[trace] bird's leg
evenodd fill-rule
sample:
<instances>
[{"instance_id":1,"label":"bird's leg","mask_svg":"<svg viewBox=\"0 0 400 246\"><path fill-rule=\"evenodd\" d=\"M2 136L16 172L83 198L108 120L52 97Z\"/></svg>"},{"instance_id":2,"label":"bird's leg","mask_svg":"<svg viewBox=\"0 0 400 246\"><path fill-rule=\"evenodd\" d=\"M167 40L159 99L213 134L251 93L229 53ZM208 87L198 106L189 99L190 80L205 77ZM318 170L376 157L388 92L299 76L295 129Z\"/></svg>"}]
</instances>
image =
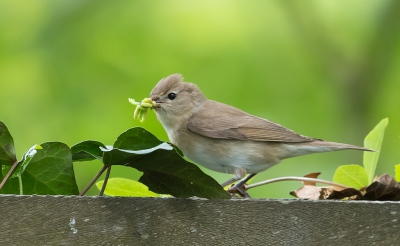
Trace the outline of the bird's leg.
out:
<instances>
[{"instance_id":1,"label":"bird's leg","mask_svg":"<svg viewBox=\"0 0 400 246\"><path fill-rule=\"evenodd\" d=\"M241 179L246 176L246 169L239 167L238 167L234 169L234 177L225 182L220 185L223 187L225 187Z\"/></svg>"},{"instance_id":2,"label":"bird's leg","mask_svg":"<svg viewBox=\"0 0 400 246\"><path fill-rule=\"evenodd\" d=\"M238 180L240 180L238 178L234 177L222 183L221 184L222 188L223 187L227 186L237 181Z\"/></svg>"},{"instance_id":3,"label":"bird's leg","mask_svg":"<svg viewBox=\"0 0 400 246\"><path fill-rule=\"evenodd\" d=\"M239 195L240 195L247 198L251 198L249 194L246 190L244 186L248 181L256 175L256 173L252 174L249 174L248 176L241 180L237 183L228 189L228 192L233 193L239 193Z\"/></svg>"}]
</instances>

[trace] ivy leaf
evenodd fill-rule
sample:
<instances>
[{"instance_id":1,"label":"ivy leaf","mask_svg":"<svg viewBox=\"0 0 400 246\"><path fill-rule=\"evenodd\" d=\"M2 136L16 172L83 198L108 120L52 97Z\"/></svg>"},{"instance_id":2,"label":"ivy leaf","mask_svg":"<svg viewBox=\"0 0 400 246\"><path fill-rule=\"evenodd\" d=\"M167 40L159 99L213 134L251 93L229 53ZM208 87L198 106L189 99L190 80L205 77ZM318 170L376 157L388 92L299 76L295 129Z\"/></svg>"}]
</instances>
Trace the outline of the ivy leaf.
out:
<instances>
[{"instance_id":1,"label":"ivy leaf","mask_svg":"<svg viewBox=\"0 0 400 246\"><path fill-rule=\"evenodd\" d=\"M71 147L72 159L74 161L88 161L96 159L102 160L103 151L99 148L105 148L107 147L103 144L97 141L96 141L89 140L78 143Z\"/></svg>"},{"instance_id":2,"label":"ivy leaf","mask_svg":"<svg viewBox=\"0 0 400 246\"><path fill-rule=\"evenodd\" d=\"M113 145L114 148L126 149L133 150L137 150L150 149L164 142L160 140L155 136L143 128L139 127L135 127L130 129L129 129L121 134L119 136Z\"/></svg>"},{"instance_id":3,"label":"ivy leaf","mask_svg":"<svg viewBox=\"0 0 400 246\"><path fill-rule=\"evenodd\" d=\"M40 145L40 147L31 148L20 162L19 164L23 164L25 165L22 169L18 169L18 177L10 178L0 192L8 194L21 194L18 182L19 176L22 183L22 194L36 194L43 195L47 194L54 195L77 195L79 192L76 184L72 162L72 155L68 146L63 143L57 142L48 142ZM7 167L8 170L2 170L6 172L10 169Z\"/></svg>"},{"instance_id":4,"label":"ivy leaf","mask_svg":"<svg viewBox=\"0 0 400 246\"><path fill-rule=\"evenodd\" d=\"M370 183L374 180L376 166L379 158L381 147L384 135L385 130L388 124L388 118L384 118L386 119L381 120L378 124L366 137L364 141L364 147L372 149L376 151L377 152L369 152L365 151L363 155L363 163L366 173L367 171L368 177L369 183Z\"/></svg>"},{"instance_id":5,"label":"ivy leaf","mask_svg":"<svg viewBox=\"0 0 400 246\"><path fill-rule=\"evenodd\" d=\"M126 164L144 173L143 176L138 180L145 184L153 191L160 194L170 194L176 197L186 197L197 196L212 199L229 199L231 196L213 179L204 173L195 165L183 159L175 152L163 150L158 150L148 155L149 156L133 163Z\"/></svg>"},{"instance_id":6,"label":"ivy leaf","mask_svg":"<svg viewBox=\"0 0 400 246\"><path fill-rule=\"evenodd\" d=\"M3 170L3 165L6 166L10 166L17 161L16 156L13 139L10 133L4 123L0 121L0 181L4 179L3 178L1 170Z\"/></svg>"},{"instance_id":7,"label":"ivy leaf","mask_svg":"<svg viewBox=\"0 0 400 246\"><path fill-rule=\"evenodd\" d=\"M333 181L337 183L345 185L352 188L359 189L363 187L365 187L369 184L368 180L368 176L364 168L358 165L344 165L340 166L337 168L333 177Z\"/></svg>"},{"instance_id":8,"label":"ivy leaf","mask_svg":"<svg viewBox=\"0 0 400 246\"><path fill-rule=\"evenodd\" d=\"M148 149L138 150L131 150L127 149L115 148L112 146L108 146L105 148L100 148L104 153L104 164L107 165L124 165L129 162L133 162L144 157L142 155L148 154L158 149L163 149L171 151L175 148L172 147L168 144L164 142L160 142L162 143L158 145Z\"/></svg>"},{"instance_id":9,"label":"ivy leaf","mask_svg":"<svg viewBox=\"0 0 400 246\"><path fill-rule=\"evenodd\" d=\"M139 126L128 130L119 135L113 146L106 146L99 142L93 141L85 141L74 145L71 149L74 161L83 161L97 159L101 160L106 165L120 165L132 167L144 173L139 181L146 185L152 191L159 194L170 194L176 197L188 197L197 196L207 198L212 198L227 199L231 197L217 182L199 169L196 165L183 159L182 153L177 147L158 139L152 134Z\"/></svg>"},{"instance_id":10,"label":"ivy leaf","mask_svg":"<svg viewBox=\"0 0 400 246\"><path fill-rule=\"evenodd\" d=\"M229 199L230 195L213 179L200 170L196 165L183 159L179 153L172 147L168 144L159 140L149 132L142 128L136 127L128 130L120 135L117 139L112 148L103 149L103 161L105 165L122 165L131 167L143 172L143 176L138 180L150 188L151 191L160 194L170 194L176 197L188 197L195 196L209 198Z\"/></svg>"},{"instance_id":11,"label":"ivy leaf","mask_svg":"<svg viewBox=\"0 0 400 246\"><path fill-rule=\"evenodd\" d=\"M153 192L149 190L147 186L137 181L123 178L111 178L109 179L108 179L106 188L104 192L106 195L111 196L121 196L142 197L160 197L165 196ZM102 187L104 182L104 181L100 181L95 184L100 191Z\"/></svg>"},{"instance_id":12,"label":"ivy leaf","mask_svg":"<svg viewBox=\"0 0 400 246\"><path fill-rule=\"evenodd\" d=\"M39 145L34 145L25 153L21 161L20 160L17 166L11 175L10 178L14 178L19 176L24 172L26 168L29 164L37 152L37 150L39 150L43 148ZM9 169L8 167L7 170Z\"/></svg>"}]
</instances>

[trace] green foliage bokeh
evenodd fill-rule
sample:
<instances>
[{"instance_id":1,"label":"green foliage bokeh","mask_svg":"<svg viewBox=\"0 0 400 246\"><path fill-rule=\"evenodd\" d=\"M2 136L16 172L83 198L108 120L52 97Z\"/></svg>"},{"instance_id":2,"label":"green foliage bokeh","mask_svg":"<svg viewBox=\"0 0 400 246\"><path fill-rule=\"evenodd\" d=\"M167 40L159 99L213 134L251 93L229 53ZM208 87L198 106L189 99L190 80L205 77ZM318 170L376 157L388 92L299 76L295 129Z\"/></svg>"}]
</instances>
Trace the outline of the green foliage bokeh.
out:
<instances>
[{"instance_id":1,"label":"green foliage bokeh","mask_svg":"<svg viewBox=\"0 0 400 246\"><path fill-rule=\"evenodd\" d=\"M57 1L44 0L35 2L23 1L0 1L0 119L6 124L13 135L19 159L31 146L47 141L59 141L72 145L88 138L111 144L120 133L133 126L142 126L163 140L168 140L163 128L151 111L143 124L131 118L135 107L127 102L128 97L140 100L148 96L152 88L161 78L173 73L181 73L187 81L197 83L208 98L233 105L252 114L272 120L305 135L362 146L364 137L382 118L389 117L391 123L386 131L377 172L394 174L393 165L399 162L400 134L399 94L400 82L400 2L393 0L264 1L122 1ZM298 176L317 171L322 172L321 178L331 180L334 171L340 164L361 163L363 154L354 150L306 156L287 160L254 178L253 182L281 176ZM253 197L289 197L288 192L301 186L296 182L272 184L252 190ZM102 163L94 161L89 164L74 163L80 189L85 186L100 168ZM139 179L140 173L120 167L113 169L112 176ZM230 175L206 171L220 182L230 179ZM94 187L91 194L98 192Z\"/></svg>"}]
</instances>

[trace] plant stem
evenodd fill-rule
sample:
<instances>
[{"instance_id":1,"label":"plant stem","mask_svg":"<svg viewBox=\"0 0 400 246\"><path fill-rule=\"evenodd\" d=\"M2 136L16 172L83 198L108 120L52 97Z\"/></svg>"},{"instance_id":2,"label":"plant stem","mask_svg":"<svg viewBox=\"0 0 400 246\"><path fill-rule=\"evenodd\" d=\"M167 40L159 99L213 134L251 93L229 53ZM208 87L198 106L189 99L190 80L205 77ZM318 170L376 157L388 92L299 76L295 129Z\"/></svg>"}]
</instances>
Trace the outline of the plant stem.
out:
<instances>
[{"instance_id":1,"label":"plant stem","mask_svg":"<svg viewBox=\"0 0 400 246\"><path fill-rule=\"evenodd\" d=\"M111 165L107 167L107 171L106 174L102 187L101 192L100 190L99 196L103 196L108 180L110 175L112 165L111 167Z\"/></svg>"},{"instance_id":2,"label":"plant stem","mask_svg":"<svg viewBox=\"0 0 400 246\"><path fill-rule=\"evenodd\" d=\"M103 166L96 176L92 179L90 183L83 189L79 195L79 196L83 196L91 187L97 180L107 168L109 166L104 165Z\"/></svg>"},{"instance_id":3,"label":"plant stem","mask_svg":"<svg viewBox=\"0 0 400 246\"><path fill-rule=\"evenodd\" d=\"M23 186L22 179L21 175L18 175L19 185L20 195L23 195Z\"/></svg>"},{"instance_id":4,"label":"plant stem","mask_svg":"<svg viewBox=\"0 0 400 246\"><path fill-rule=\"evenodd\" d=\"M19 162L17 161L14 162L14 163L7 174L6 175L0 184L0 190L2 189L4 185L11 175L17 166L18 166Z\"/></svg>"},{"instance_id":5,"label":"plant stem","mask_svg":"<svg viewBox=\"0 0 400 246\"><path fill-rule=\"evenodd\" d=\"M276 182L285 181L308 181L312 182L325 184L339 187L344 188L349 188L349 187L333 182L319 179L303 177L299 177L290 176L286 177L283 177L267 180L252 184L246 185L246 189L248 189L263 185L272 183Z\"/></svg>"}]
</instances>

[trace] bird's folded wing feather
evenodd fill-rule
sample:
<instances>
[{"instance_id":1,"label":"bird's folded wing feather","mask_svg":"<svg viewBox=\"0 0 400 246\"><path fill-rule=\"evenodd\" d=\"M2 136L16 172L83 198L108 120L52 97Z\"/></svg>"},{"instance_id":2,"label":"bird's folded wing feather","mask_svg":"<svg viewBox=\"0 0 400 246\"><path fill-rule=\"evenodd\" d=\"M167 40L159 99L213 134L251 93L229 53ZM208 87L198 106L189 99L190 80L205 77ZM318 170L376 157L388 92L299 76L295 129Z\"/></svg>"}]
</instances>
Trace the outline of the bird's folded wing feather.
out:
<instances>
[{"instance_id":1,"label":"bird's folded wing feather","mask_svg":"<svg viewBox=\"0 0 400 246\"><path fill-rule=\"evenodd\" d=\"M248 114L245 112L231 106L214 101L208 100L205 105L188 120L188 129L193 132L207 137L219 139L231 139L257 141L293 142L308 142L318 140L297 134L293 131L273 122Z\"/></svg>"}]
</instances>

